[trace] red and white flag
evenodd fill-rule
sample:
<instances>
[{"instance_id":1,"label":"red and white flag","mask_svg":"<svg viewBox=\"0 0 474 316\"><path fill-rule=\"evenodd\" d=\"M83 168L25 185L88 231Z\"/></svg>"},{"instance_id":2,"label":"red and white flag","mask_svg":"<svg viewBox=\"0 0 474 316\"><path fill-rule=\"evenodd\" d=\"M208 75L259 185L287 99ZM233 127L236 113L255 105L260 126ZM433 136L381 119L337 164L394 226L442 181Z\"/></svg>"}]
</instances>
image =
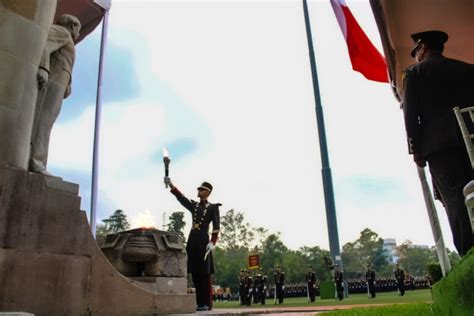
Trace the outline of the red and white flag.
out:
<instances>
[{"instance_id":1,"label":"red and white flag","mask_svg":"<svg viewBox=\"0 0 474 316\"><path fill-rule=\"evenodd\" d=\"M332 6L341 29L346 41L353 70L360 72L365 77L370 80L381 82L389 82L386 63L384 58L378 50L374 46L359 25L344 0L330 0Z\"/></svg>"}]
</instances>

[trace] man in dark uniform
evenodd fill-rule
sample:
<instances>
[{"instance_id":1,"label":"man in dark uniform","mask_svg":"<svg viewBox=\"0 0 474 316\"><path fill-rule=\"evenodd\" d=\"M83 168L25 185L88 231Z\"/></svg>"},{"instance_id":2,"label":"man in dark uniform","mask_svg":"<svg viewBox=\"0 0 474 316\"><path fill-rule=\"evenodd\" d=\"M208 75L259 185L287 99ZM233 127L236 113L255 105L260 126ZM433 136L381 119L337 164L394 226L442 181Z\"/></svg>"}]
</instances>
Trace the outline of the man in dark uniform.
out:
<instances>
[{"instance_id":1,"label":"man in dark uniform","mask_svg":"<svg viewBox=\"0 0 474 316\"><path fill-rule=\"evenodd\" d=\"M238 279L239 281L239 295L240 305L245 305L246 303L244 293L244 278L245 276L244 269L241 269L239 275Z\"/></svg>"},{"instance_id":2,"label":"man in dark uniform","mask_svg":"<svg viewBox=\"0 0 474 316\"><path fill-rule=\"evenodd\" d=\"M306 275L307 287L308 295L308 299L310 302L314 302L315 300L315 290L316 276L314 271L311 265L309 265L307 271Z\"/></svg>"},{"instance_id":3,"label":"man in dark uniform","mask_svg":"<svg viewBox=\"0 0 474 316\"><path fill-rule=\"evenodd\" d=\"M171 189L171 193L175 195L179 202L192 213L192 227L187 242L186 250L188 258L187 267L188 273L192 273L192 278L196 291L197 311L212 310L212 291L211 276L214 272L214 268L212 252L217 240L220 227L220 222L219 207L221 204L210 204L207 199L211 193L213 188L211 184L207 182L203 182L197 189L198 193L199 202L187 199L171 182L169 177L165 177L165 182ZM212 221L212 226L211 241L208 234L209 225Z\"/></svg>"},{"instance_id":4,"label":"man in dark uniform","mask_svg":"<svg viewBox=\"0 0 474 316\"><path fill-rule=\"evenodd\" d=\"M278 304L282 304L284 299L284 286L285 276L283 271L281 271L281 267L277 264L276 269L276 270L274 274L275 287L276 293L276 299L278 300Z\"/></svg>"},{"instance_id":5,"label":"man in dark uniform","mask_svg":"<svg viewBox=\"0 0 474 316\"><path fill-rule=\"evenodd\" d=\"M252 293L253 281L248 270L245 270L244 283L244 289L245 301L245 305L250 306L251 306L252 298Z\"/></svg>"},{"instance_id":6,"label":"man in dark uniform","mask_svg":"<svg viewBox=\"0 0 474 316\"><path fill-rule=\"evenodd\" d=\"M264 282L266 281L260 270L255 274L254 281L254 303L258 303L265 304L265 286Z\"/></svg>"},{"instance_id":7,"label":"man in dark uniform","mask_svg":"<svg viewBox=\"0 0 474 316\"><path fill-rule=\"evenodd\" d=\"M252 297L254 305L259 303L259 288L261 279L258 273L255 273L253 279Z\"/></svg>"},{"instance_id":8,"label":"man in dark uniform","mask_svg":"<svg viewBox=\"0 0 474 316\"><path fill-rule=\"evenodd\" d=\"M339 300L343 300L344 295L344 291L343 282L344 281L343 276L341 269L337 263L335 266L335 270L334 275L336 287L337 295Z\"/></svg>"},{"instance_id":9,"label":"man in dark uniform","mask_svg":"<svg viewBox=\"0 0 474 316\"><path fill-rule=\"evenodd\" d=\"M453 236L453 240L457 250L462 257L474 244L474 237L471 229L470 222L464 201L463 188L470 180L474 179L474 175L453 109L456 105L461 108L474 105L474 65L453 59L447 58L442 55L444 44L448 39L448 35L441 31L428 31L412 34L415 46L411 53L418 63L404 70L404 86L403 107L409 150L416 164L420 167L424 167L428 163L433 182L440 195L446 210Z\"/></svg>"},{"instance_id":10,"label":"man in dark uniform","mask_svg":"<svg viewBox=\"0 0 474 316\"><path fill-rule=\"evenodd\" d=\"M367 267L366 275L365 276L367 285L367 289L369 297L370 298L375 298L376 294L375 287L375 273L372 269L370 264L368 264Z\"/></svg>"},{"instance_id":11,"label":"man in dark uniform","mask_svg":"<svg viewBox=\"0 0 474 316\"><path fill-rule=\"evenodd\" d=\"M257 276L259 279L259 286L258 288L259 300L261 304L261 305L265 305L266 291L266 286L267 278L264 274L263 276L261 269L257 275Z\"/></svg>"},{"instance_id":12,"label":"man in dark uniform","mask_svg":"<svg viewBox=\"0 0 474 316\"><path fill-rule=\"evenodd\" d=\"M397 262L396 267L396 268L394 272L395 278L397 282L397 287L399 291L400 295L400 296L404 296L405 292L405 287L404 283L405 279L405 274L404 270L400 268L399 264Z\"/></svg>"}]
</instances>

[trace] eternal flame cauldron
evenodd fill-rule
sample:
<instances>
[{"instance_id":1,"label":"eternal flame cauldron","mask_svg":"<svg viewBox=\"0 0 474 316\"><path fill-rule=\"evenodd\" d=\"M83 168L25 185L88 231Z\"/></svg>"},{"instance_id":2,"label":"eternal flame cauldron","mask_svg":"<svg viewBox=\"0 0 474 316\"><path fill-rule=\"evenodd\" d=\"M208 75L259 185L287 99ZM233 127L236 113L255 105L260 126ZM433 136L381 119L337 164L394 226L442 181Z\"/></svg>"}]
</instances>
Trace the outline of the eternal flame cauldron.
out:
<instances>
[{"instance_id":1,"label":"eternal flame cauldron","mask_svg":"<svg viewBox=\"0 0 474 316\"><path fill-rule=\"evenodd\" d=\"M178 233L163 231L152 228L139 228L135 229L107 235L105 243L101 247L102 251L116 269L124 275L136 279L143 277L186 277L186 267L187 257L182 238Z\"/></svg>"}]
</instances>

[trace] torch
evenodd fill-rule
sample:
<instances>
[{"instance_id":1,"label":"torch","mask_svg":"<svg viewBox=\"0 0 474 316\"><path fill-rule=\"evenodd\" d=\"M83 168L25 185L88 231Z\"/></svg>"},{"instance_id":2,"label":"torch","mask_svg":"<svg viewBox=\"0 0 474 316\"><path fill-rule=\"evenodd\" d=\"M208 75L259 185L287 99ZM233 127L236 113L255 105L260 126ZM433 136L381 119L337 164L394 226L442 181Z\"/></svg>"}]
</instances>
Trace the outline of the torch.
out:
<instances>
[{"instance_id":1,"label":"torch","mask_svg":"<svg viewBox=\"0 0 474 316\"><path fill-rule=\"evenodd\" d=\"M163 147L163 160L165 168L165 177L169 177L169 166L171 159L169 158L169 154L165 147ZM168 183L165 184L166 188L168 188Z\"/></svg>"}]
</instances>

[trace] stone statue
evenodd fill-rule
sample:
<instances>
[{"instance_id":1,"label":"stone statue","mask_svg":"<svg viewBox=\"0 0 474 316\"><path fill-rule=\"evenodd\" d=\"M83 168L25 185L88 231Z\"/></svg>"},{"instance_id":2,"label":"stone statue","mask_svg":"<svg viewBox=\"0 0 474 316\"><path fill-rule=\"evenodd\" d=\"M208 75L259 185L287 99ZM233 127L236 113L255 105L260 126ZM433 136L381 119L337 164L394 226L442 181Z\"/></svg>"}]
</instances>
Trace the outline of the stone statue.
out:
<instances>
[{"instance_id":1,"label":"stone statue","mask_svg":"<svg viewBox=\"0 0 474 316\"><path fill-rule=\"evenodd\" d=\"M53 125L60 111L63 99L68 97L71 92L71 85L72 71L75 58L75 50L74 41L78 38L81 25L79 20L74 16L66 14L59 17L57 24L52 25L48 37L40 63L37 76L39 91L35 111L31 141L31 150L29 162L29 170L33 172L49 176L52 176L46 169L50 136Z\"/></svg>"}]
</instances>

